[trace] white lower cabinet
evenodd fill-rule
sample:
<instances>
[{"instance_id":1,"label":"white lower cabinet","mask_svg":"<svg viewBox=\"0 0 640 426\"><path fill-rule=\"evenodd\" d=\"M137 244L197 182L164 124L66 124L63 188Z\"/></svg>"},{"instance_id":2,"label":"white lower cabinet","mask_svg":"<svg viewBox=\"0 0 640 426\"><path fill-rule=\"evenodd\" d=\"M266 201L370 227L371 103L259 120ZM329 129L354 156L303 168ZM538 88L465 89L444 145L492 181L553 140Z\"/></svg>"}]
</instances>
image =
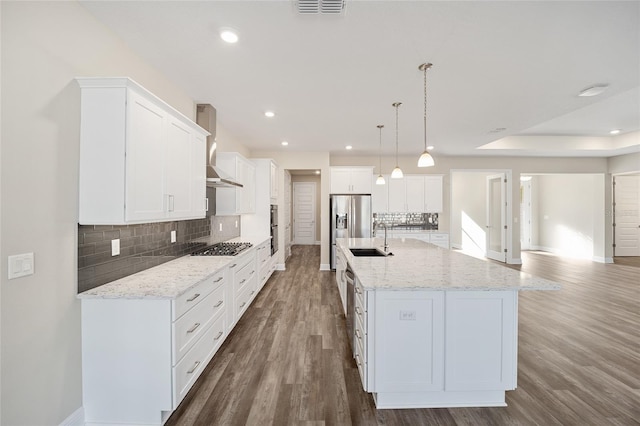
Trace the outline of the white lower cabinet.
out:
<instances>
[{"instance_id":1,"label":"white lower cabinet","mask_svg":"<svg viewBox=\"0 0 640 426\"><path fill-rule=\"evenodd\" d=\"M483 406L505 406L504 392L516 388L517 366L517 291L499 291L365 290L357 284L355 300L355 334L354 357L361 377L364 391L373 393L377 408L417 408Z\"/></svg>"},{"instance_id":2,"label":"white lower cabinet","mask_svg":"<svg viewBox=\"0 0 640 426\"><path fill-rule=\"evenodd\" d=\"M409 232L395 231L393 230L389 232L389 238L411 238L430 243L443 248L449 249L449 234L445 232L415 232L411 233ZM378 230L378 236L384 235Z\"/></svg>"}]
</instances>

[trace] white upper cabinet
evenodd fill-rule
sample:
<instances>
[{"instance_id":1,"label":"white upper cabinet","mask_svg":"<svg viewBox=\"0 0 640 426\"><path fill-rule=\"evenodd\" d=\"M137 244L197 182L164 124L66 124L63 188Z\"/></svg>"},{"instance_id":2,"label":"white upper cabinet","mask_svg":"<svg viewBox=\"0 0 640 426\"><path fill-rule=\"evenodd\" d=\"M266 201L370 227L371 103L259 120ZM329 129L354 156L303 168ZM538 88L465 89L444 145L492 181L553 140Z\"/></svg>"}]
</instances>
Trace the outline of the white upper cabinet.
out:
<instances>
[{"instance_id":1,"label":"white upper cabinet","mask_svg":"<svg viewBox=\"0 0 640 426\"><path fill-rule=\"evenodd\" d=\"M277 204L278 192L278 167L275 162L271 161L270 166L270 200L271 204Z\"/></svg>"},{"instance_id":2,"label":"white upper cabinet","mask_svg":"<svg viewBox=\"0 0 640 426\"><path fill-rule=\"evenodd\" d=\"M390 178L387 180L388 194L389 194L388 199L389 204L388 211L392 213L406 212L406 182L405 184L406 175L404 178L396 179Z\"/></svg>"},{"instance_id":3,"label":"white upper cabinet","mask_svg":"<svg viewBox=\"0 0 640 426\"><path fill-rule=\"evenodd\" d=\"M256 195L255 191L256 179L256 173L254 164L238 153L234 152L217 152L216 164L220 169L229 174L232 179L243 185L243 187L229 188L216 188L216 216L229 215L254 214L256 209Z\"/></svg>"},{"instance_id":4,"label":"white upper cabinet","mask_svg":"<svg viewBox=\"0 0 640 426\"><path fill-rule=\"evenodd\" d=\"M432 213L441 213L443 210L443 176L437 175L432 176L425 176L425 212Z\"/></svg>"},{"instance_id":5,"label":"white upper cabinet","mask_svg":"<svg viewBox=\"0 0 640 426\"><path fill-rule=\"evenodd\" d=\"M406 195L406 212L415 213L425 212L425 183L424 176L418 175L405 175Z\"/></svg>"},{"instance_id":6,"label":"white upper cabinet","mask_svg":"<svg viewBox=\"0 0 640 426\"><path fill-rule=\"evenodd\" d=\"M378 176L372 175L372 198L371 196L372 204L372 213L384 213L388 212L388 184L390 177L389 175L384 175L385 183L384 185L379 185L375 184L375 180L376 182Z\"/></svg>"},{"instance_id":7,"label":"white upper cabinet","mask_svg":"<svg viewBox=\"0 0 640 426\"><path fill-rule=\"evenodd\" d=\"M371 178L373 174L373 167L331 167L330 171L331 177L331 194L372 194L372 182Z\"/></svg>"},{"instance_id":8,"label":"white upper cabinet","mask_svg":"<svg viewBox=\"0 0 640 426\"><path fill-rule=\"evenodd\" d=\"M81 89L80 170L79 185L79 224L125 224L200 218L204 217L205 191L206 132L192 121L128 78L78 78Z\"/></svg>"}]
</instances>

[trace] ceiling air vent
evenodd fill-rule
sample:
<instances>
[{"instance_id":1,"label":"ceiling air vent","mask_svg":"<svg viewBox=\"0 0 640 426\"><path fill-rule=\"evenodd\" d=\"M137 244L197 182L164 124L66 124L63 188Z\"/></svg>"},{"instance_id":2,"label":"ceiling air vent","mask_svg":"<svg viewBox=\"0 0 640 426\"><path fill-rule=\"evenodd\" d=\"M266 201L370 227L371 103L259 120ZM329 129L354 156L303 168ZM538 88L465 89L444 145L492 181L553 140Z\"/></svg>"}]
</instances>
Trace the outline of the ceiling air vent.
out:
<instances>
[{"instance_id":1,"label":"ceiling air vent","mask_svg":"<svg viewBox=\"0 0 640 426\"><path fill-rule=\"evenodd\" d=\"M298 13L302 14L339 14L343 13L345 6L345 0L298 0L296 1Z\"/></svg>"}]
</instances>

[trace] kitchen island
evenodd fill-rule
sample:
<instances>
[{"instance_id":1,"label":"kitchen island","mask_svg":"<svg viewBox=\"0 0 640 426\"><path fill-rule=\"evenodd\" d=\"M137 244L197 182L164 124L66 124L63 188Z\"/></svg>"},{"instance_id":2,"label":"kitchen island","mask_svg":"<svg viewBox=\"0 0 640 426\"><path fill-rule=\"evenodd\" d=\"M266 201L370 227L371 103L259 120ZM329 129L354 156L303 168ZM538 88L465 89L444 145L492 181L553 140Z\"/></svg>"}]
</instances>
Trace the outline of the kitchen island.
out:
<instances>
[{"instance_id":1,"label":"kitchen island","mask_svg":"<svg viewBox=\"0 0 640 426\"><path fill-rule=\"evenodd\" d=\"M388 256L372 257L356 257L349 249L374 247L383 252L383 238L337 239L338 262L336 277L348 321L353 321L353 336L352 347L364 390L373 394L377 408L412 408L505 406L505 392L517 388L517 314L518 290L559 290L559 284L511 269L496 263L475 258L414 239L389 239ZM351 275L350 270L355 277L352 288L347 288L346 277Z\"/></svg>"}]
</instances>

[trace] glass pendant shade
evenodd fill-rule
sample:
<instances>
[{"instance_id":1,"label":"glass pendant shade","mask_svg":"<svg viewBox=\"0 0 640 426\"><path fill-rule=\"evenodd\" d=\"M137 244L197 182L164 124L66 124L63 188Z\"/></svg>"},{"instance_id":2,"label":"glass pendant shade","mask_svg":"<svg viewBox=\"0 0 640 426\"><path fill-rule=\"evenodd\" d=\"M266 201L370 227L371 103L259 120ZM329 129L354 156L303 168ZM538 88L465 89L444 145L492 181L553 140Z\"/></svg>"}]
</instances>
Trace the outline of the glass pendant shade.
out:
<instances>
[{"instance_id":1,"label":"glass pendant shade","mask_svg":"<svg viewBox=\"0 0 640 426\"><path fill-rule=\"evenodd\" d=\"M396 166L393 170L391 174L391 178L397 179L399 178L403 178L403 173L399 166Z\"/></svg>"},{"instance_id":2,"label":"glass pendant shade","mask_svg":"<svg viewBox=\"0 0 640 426\"><path fill-rule=\"evenodd\" d=\"M377 178L376 181L376 185L383 185L385 184L385 180L381 173Z\"/></svg>"},{"instance_id":3,"label":"glass pendant shade","mask_svg":"<svg viewBox=\"0 0 640 426\"><path fill-rule=\"evenodd\" d=\"M434 160L427 150L425 150L421 155L418 161L418 167L430 167L435 165Z\"/></svg>"}]
</instances>

